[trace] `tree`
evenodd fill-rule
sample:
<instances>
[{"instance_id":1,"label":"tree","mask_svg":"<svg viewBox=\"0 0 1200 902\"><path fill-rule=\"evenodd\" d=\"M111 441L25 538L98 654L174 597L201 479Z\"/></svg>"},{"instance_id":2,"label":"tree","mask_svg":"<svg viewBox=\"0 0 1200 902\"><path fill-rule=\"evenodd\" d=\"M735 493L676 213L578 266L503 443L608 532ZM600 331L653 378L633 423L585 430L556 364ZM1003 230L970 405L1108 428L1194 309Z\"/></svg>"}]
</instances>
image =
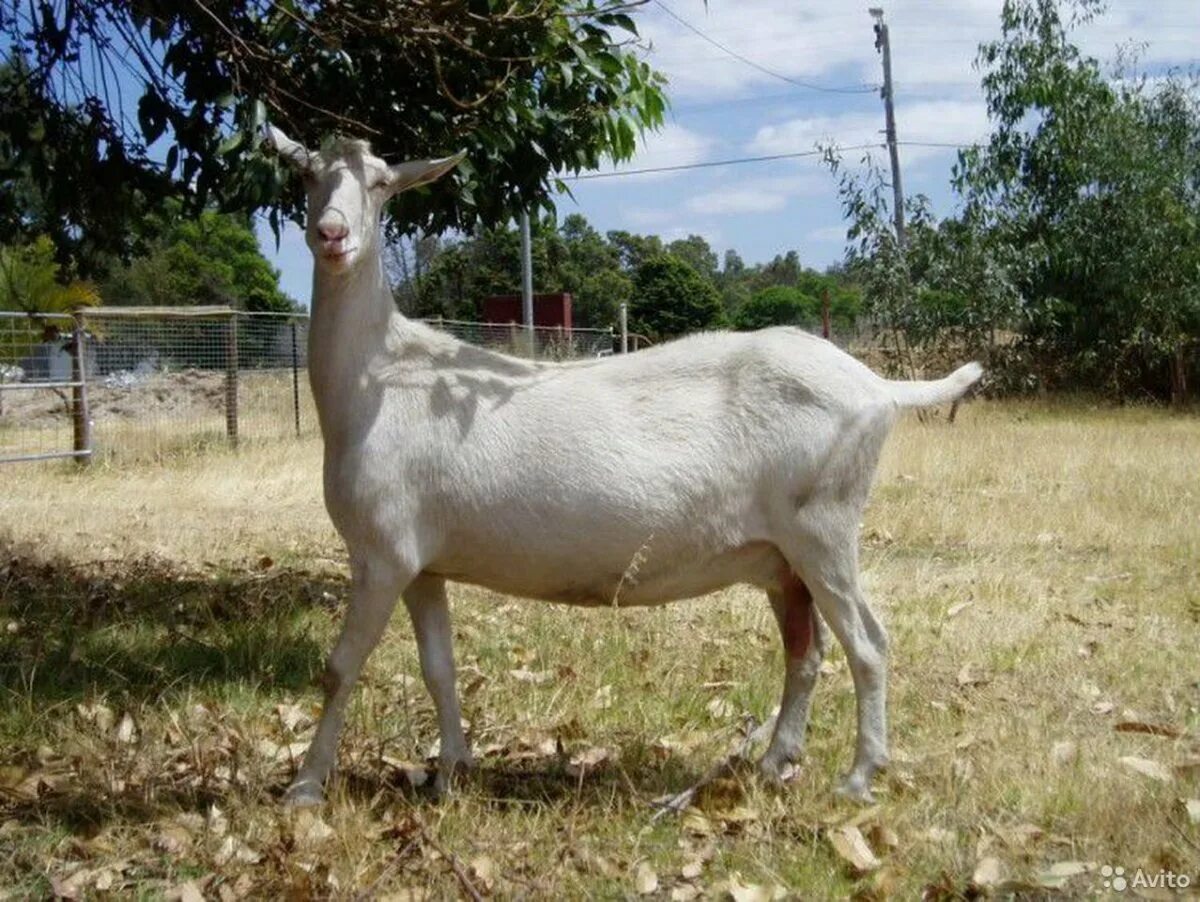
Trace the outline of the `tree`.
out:
<instances>
[{"instance_id":1,"label":"tree","mask_svg":"<svg viewBox=\"0 0 1200 902\"><path fill-rule=\"evenodd\" d=\"M1200 334L1200 99L1196 82L1171 74L1157 85L1132 77L1106 78L1096 60L1086 57L1069 41L1069 26L1092 16L1100 7L1092 0L1067 4L1073 19L1066 23L1056 0L1007 0L1002 11L1002 37L980 47L979 59L993 132L985 147L962 152L955 182L967 202L967 217L983 224L992 242L1003 247L1024 303L1023 334L1031 350L1058 361L1059 378L1089 385L1107 385L1122 395L1143 388L1184 399L1190 356Z\"/></svg>"},{"instance_id":2,"label":"tree","mask_svg":"<svg viewBox=\"0 0 1200 902\"><path fill-rule=\"evenodd\" d=\"M819 325L821 316L820 299L803 293L799 288L784 286L771 286L756 293L733 313L733 328L744 331L759 329L777 325L794 325L809 328Z\"/></svg>"},{"instance_id":3,"label":"tree","mask_svg":"<svg viewBox=\"0 0 1200 902\"><path fill-rule=\"evenodd\" d=\"M724 323L724 313L719 295L714 287L688 264L674 256L663 254L645 259L636 271L635 282L636 293L630 307L630 331L645 334L657 341L708 328L718 327Z\"/></svg>"},{"instance_id":4,"label":"tree","mask_svg":"<svg viewBox=\"0 0 1200 902\"><path fill-rule=\"evenodd\" d=\"M664 245L658 236L643 236L621 230L614 230L606 233L607 241L618 250L620 266L628 272L633 273L649 258L664 254Z\"/></svg>"},{"instance_id":5,"label":"tree","mask_svg":"<svg viewBox=\"0 0 1200 902\"><path fill-rule=\"evenodd\" d=\"M205 212L196 220L177 219L168 226L162 238L153 243L148 254L114 270L103 286L103 294L110 304L164 306L203 304L229 305L241 310L287 312L297 307L278 287L279 274L261 254L255 234L246 221L236 216Z\"/></svg>"},{"instance_id":6,"label":"tree","mask_svg":"<svg viewBox=\"0 0 1200 902\"><path fill-rule=\"evenodd\" d=\"M718 274L718 257L703 237L698 235L690 235L686 238L673 241L667 246L667 252L689 264L698 273L710 281L716 282Z\"/></svg>"},{"instance_id":7,"label":"tree","mask_svg":"<svg viewBox=\"0 0 1200 902\"><path fill-rule=\"evenodd\" d=\"M107 0L31 5L15 0L0 0L0 29L6 40L6 62L18 75L0 81L0 166L23 174L47 202L47 215L63 222L52 234L62 260L90 272L103 265L103 253L132 254L138 215L164 210L171 200L182 200L193 214L215 200L230 210L268 209L272 225L301 212L301 187L258 149L258 127L268 118L311 146L333 131L369 139L385 157L417 157L465 148L469 157L453 176L392 206L392 223L399 232L462 230L505 222L522 208L546 209L558 176L631 157L639 131L661 124L665 107L663 80L636 54L636 26L623 7L592 0L475 0L469 3L413 3L381 5L373 0L314 0L308 3L231 0L217 4L172 4L146 0ZM0 206L0 242L24 235L23 211Z\"/></svg>"},{"instance_id":8,"label":"tree","mask_svg":"<svg viewBox=\"0 0 1200 902\"><path fill-rule=\"evenodd\" d=\"M16 247L0 247L0 310L17 311L30 314L68 312L78 307L98 305L101 301L92 283L76 280L64 281L58 263L54 260L54 243L46 236L42 236L30 244Z\"/></svg>"}]
</instances>

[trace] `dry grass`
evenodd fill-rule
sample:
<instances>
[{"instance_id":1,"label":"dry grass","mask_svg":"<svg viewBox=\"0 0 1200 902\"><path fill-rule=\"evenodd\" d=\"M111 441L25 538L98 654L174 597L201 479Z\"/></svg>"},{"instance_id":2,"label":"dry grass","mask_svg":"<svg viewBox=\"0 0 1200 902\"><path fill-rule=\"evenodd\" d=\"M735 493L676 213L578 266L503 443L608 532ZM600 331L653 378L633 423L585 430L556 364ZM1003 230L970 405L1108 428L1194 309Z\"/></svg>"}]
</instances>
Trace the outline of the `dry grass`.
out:
<instances>
[{"instance_id":1,"label":"dry grass","mask_svg":"<svg viewBox=\"0 0 1200 902\"><path fill-rule=\"evenodd\" d=\"M1030 890L1052 864L1076 860L1094 868L1064 885L1069 895L1100 890L1100 864L1200 875L1200 832L1177 801L1200 796L1200 687L1196 648L1200 628L1199 420L1150 411L976 403L955 425L903 423L890 442L864 532L866 581L893 634L891 717L896 764L879 782L881 806L864 814L833 799L830 786L851 757L854 700L840 653L818 691L807 764L784 791L761 787L747 769L711 785L688 816L651 821L653 798L685 788L730 750L746 713L761 719L776 705L782 666L774 624L760 595L743 588L660 610L574 610L521 602L474 589L452 589L465 706L482 769L453 799L439 804L411 784L435 737L432 708L419 683L411 633L399 620L369 665L342 747L341 768L320 822L283 815L275 800L290 771L288 744L304 742L318 697L312 683L337 626L345 587L343 555L319 502L319 448L310 441L199 455L141 469L8 468L0 508L0 623L11 624L0 640L0 882L21 896L61 891L161 894L188 882L208 896L460 894L450 855L476 890L504 897L630 896L656 872L659 896L728 892L732 884L782 887L799 897L966 895L980 860L997 859L1010 888ZM829 841L835 825L855 815L883 866L856 877ZM586 750L607 749L609 759L581 775L568 759ZM1165 783L1118 763L1130 755L1162 764ZM1177 731L1176 738L1114 729L1122 720ZM680 875L699 859L699 877Z\"/></svg>"}]
</instances>

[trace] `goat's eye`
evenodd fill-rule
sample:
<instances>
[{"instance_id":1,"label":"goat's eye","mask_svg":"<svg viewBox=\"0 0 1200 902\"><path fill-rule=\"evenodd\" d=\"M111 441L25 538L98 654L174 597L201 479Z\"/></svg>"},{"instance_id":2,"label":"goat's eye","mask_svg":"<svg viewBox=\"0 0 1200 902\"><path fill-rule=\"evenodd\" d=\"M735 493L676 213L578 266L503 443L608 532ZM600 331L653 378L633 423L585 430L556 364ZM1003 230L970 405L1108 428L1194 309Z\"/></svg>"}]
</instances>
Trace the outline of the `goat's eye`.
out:
<instances>
[{"instance_id":1,"label":"goat's eye","mask_svg":"<svg viewBox=\"0 0 1200 902\"><path fill-rule=\"evenodd\" d=\"M387 188L389 185L389 181L385 176L375 181L371 186L373 190L381 190Z\"/></svg>"}]
</instances>

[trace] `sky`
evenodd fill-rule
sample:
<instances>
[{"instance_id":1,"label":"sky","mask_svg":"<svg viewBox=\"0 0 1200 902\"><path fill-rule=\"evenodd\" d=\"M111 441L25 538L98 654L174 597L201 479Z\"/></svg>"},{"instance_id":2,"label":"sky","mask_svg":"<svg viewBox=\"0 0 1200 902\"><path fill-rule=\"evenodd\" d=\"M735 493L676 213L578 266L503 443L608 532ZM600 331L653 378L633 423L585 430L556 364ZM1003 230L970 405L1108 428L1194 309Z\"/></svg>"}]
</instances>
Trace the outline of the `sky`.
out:
<instances>
[{"instance_id":1,"label":"sky","mask_svg":"<svg viewBox=\"0 0 1200 902\"><path fill-rule=\"evenodd\" d=\"M667 76L671 105L664 127L645 136L638 154L611 177L571 181L573 196L557 198L559 217L581 212L600 232L616 229L657 234L667 241L699 233L721 254L734 248L750 264L795 249L805 265L820 269L844 257L846 228L834 178L818 156L646 174L627 174L640 169L715 163L723 160L813 151L818 142L848 146L882 142L883 107L878 90L845 90L879 85L883 76L867 6L816 0L685 0L652 0L634 13L650 64ZM900 142L967 144L985 139L989 131L986 110L973 62L979 43L999 37L1001 0L878 0L890 29L897 132ZM1110 0L1107 12L1073 34L1078 47L1105 63L1114 63L1120 46L1136 45L1141 68L1150 73L1194 65L1200 58L1200 0ZM899 153L905 194L927 194L938 216L954 211L949 179L956 152L953 148L902 146ZM310 294L311 260L299 229L289 225L278 246L267 228L259 228L263 250L280 270L283 290L306 305ZM847 151L844 161L855 165L865 151ZM873 157L886 167L887 154L880 144Z\"/></svg>"}]
</instances>

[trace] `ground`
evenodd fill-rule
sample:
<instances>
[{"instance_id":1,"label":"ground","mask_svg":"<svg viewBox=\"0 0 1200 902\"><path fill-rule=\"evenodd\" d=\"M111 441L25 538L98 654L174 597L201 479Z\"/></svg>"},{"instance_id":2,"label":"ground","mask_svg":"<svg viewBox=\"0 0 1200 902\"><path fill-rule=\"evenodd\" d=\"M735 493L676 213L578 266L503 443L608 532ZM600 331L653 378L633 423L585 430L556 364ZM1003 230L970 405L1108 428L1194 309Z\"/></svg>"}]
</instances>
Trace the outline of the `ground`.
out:
<instances>
[{"instance_id":1,"label":"ground","mask_svg":"<svg viewBox=\"0 0 1200 902\"><path fill-rule=\"evenodd\" d=\"M833 654L816 695L808 759L784 788L763 785L741 764L703 784L692 809L656 819L654 801L702 781L778 703L783 653L765 599L744 587L657 610L579 610L521 601L470 588L452 588L460 683L480 770L448 800L433 800L425 767L437 736L408 627L400 615L370 663L353 706L329 803L317 813L287 814L276 803L319 711L316 681L341 617L346 589L344 554L321 508L316 441L276 441L133 466L24 465L5 469L0 505L0 881L0 895L235 897L247 896L494 897L838 897L955 898L990 892L1096 894L1117 874L1200 878L1200 535L1199 418L1146 409L980 402L965 407L954 425L905 418L889 443L863 531L865 582L891 632L891 769L877 780L878 805L862 809L831 794L853 751L853 696L843 656Z\"/></svg>"}]
</instances>

